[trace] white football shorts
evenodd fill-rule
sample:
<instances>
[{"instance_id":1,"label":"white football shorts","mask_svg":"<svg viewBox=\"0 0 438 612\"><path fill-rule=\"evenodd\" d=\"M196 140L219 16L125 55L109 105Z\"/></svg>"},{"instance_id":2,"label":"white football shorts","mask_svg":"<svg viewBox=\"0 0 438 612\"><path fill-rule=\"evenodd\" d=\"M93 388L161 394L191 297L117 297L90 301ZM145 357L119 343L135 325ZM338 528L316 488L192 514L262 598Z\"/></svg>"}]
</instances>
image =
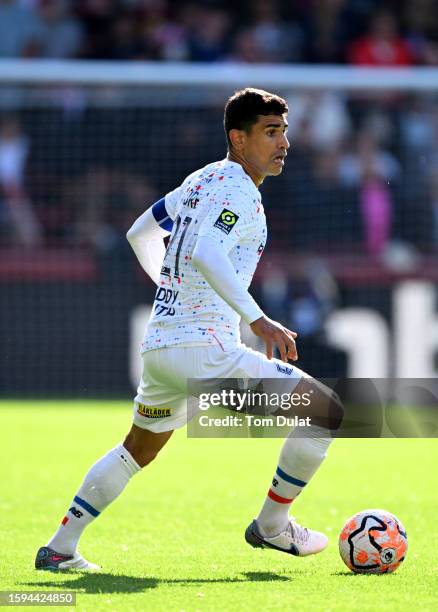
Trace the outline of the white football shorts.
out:
<instances>
[{"instance_id":1,"label":"white football shorts","mask_svg":"<svg viewBox=\"0 0 438 612\"><path fill-rule=\"evenodd\" d=\"M292 365L285 363L278 359L268 360L266 355L242 345L230 351L224 351L219 347L214 346L196 347L173 347L150 350L142 353L143 371L134 402L134 424L141 428L157 433L176 429L185 425L188 421L187 398L187 379L221 379L225 378L254 379L279 379L285 382L275 389L279 392L290 393L302 378L311 378L308 374Z\"/></svg>"}]
</instances>

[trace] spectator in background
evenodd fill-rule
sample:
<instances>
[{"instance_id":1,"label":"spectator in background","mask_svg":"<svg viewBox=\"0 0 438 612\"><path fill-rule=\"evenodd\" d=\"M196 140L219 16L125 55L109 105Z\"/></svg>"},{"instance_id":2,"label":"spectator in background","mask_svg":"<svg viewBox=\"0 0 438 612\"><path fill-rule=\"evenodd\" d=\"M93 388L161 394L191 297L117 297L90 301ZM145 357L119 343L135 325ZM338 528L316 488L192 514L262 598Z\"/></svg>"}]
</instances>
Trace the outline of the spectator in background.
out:
<instances>
[{"instance_id":1,"label":"spectator in background","mask_svg":"<svg viewBox=\"0 0 438 612\"><path fill-rule=\"evenodd\" d=\"M85 32L85 40L82 53L83 57L89 59L106 59L111 56L111 28L114 17L117 12L113 0L80 0L74 5Z\"/></svg>"},{"instance_id":2,"label":"spectator in background","mask_svg":"<svg viewBox=\"0 0 438 612\"><path fill-rule=\"evenodd\" d=\"M360 195L360 208L362 215L366 252L371 255L380 255L389 243L391 236L393 209L391 194L389 189L379 172L379 168L376 162L374 144L371 139L363 138L359 146L359 155L362 166L362 179Z\"/></svg>"},{"instance_id":3,"label":"spectator in background","mask_svg":"<svg viewBox=\"0 0 438 612\"><path fill-rule=\"evenodd\" d=\"M403 173L401 178L400 201L402 208L401 212L398 216L398 221L404 238L410 242L421 248L433 242L433 203L431 206L431 187L434 192L434 181L431 182L431 172L438 164L438 116L435 96L423 94L412 96L406 99L400 114L400 155L403 166Z\"/></svg>"},{"instance_id":4,"label":"spectator in background","mask_svg":"<svg viewBox=\"0 0 438 612\"><path fill-rule=\"evenodd\" d=\"M288 132L292 139L299 138L304 122L308 128L312 147L316 150L326 149L332 147L337 148L349 135L351 128L351 124L344 97L341 93L332 91L320 91L322 92L294 94L288 97L288 104L292 110L289 120L289 127Z\"/></svg>"},{"instance_id":5,"label":"spectator in background","mask_svg":"<svg viewBox=\"0 0 438 612\"><path fill-rule=\"evenodd\" d=\"M136 26L136 32L130 35L132 42L137 35L142 48L142 59L149 60L155 60L162 59L162 48L164 41L164 29L168 21L169 6L167 0L149 0L138 4L136 12L126 10L126 19L131 16L131 27Z\"/></svg>"},{"instance_id":6,"label":"spectator in background","mask_svg":"<svg viewBox=\"0 0 438 612\"><path fill-rule=\"evenodd\" d=\"M387 151L382 148L377 138L369 127L365 127L357 137L355 151L343 155L339 167L340 177L345 186L358 187L359 191L359 203L362 220L364 245L368 254L377 256L383 253L391 238L392 222L394 213L392 196L390 185L399 178L401 171L398 161Z\"/></svg>"},{"instance_id":7,"label":"spectator in background","mask_svg":"<svg viewBox=\"0 0 438 612\"><path fill-rule=\"evenodd\" d=\"M85 175L80 175L70 189L68 196L71 201L67 204L77 211L75 234L75 239L79 244L93 246L102 254L108 254L118 248L125 246L125 235L132 216L144 210L144 202L155 200L157 195L155 191L148 181L142 177L118 170L114 170L103 166L94 166L89 168Z\"/></svg>"},{"instance_id":8,"label":"spectator in background","mask_svg":"<svg viewBox=\"0 0 438 612\"><path fill-rule=\"evenodd\" d=\"M293 145L288 153L292 158L275 185L267 184L265 188L268 204L275 212L274 224L278 218L280 232L285 233L289 223L294 236L293 243L295 248L312 250L317 243L318 248L338 249L357 242L358 220L356 200L357 188L342 183L339 176L339 151L343 143L350 135L351 123L343 96L333 92L315 92L310 94L292 94L287 97L290 109L288 134ZM287 219L284 214L284 194L288 194L294 213Z\"/></svg>"},{"instance_id":9,"label":"spectator in background","mask_svg":"<svg viewBox=\"0 0 438 612\"><path fill-rule=\"evenodd\" d=\"M140 60L157 59L158 54L154 44L141 30L138 26L135 16L131 13L127 11L116 15L111 25L109 45L110 53L110 59L117 60Z\"/></svg>"},{"instance_id":10,"label":"spectator in background","mask_svg":"<svg viewBox=\"0 0 438 612\"><path fill-rule=\"evenodd\" d=\"M307 54L308 59L313 63L340 63L342 59L344 42L347 35L346 25L347 23L344 17L344 11L347 0L315 0L308 5L304 21L304 25L306 32Z\"/></svg>"},{"instance_id":11,"label":"spectator in background","mask_svg":"<svg viewBox=\"0 0 438 612\"><path fill-rule=\"evenodd\" d=\"M255 63L266 63L269 61L267 55L260 46L253 28L244 28L235 35L230 55L228 57L228 62L242 63L246 63L250 64Z\"/></svg>"},{"instance_id":12,"label":"spectator in background","mask_svg":"<svg viewBox=\"0 0 438 612\"><path fill-rule=\"evenodd\" d=\"M379 5L380 0L296 0L294 7L301 4L298 10L306 38L306 62L322 64L333 63L345 63L345 53L349 43L363 33L363 24L369 20L370 16Z\"/></svg>"},{"instance_id":13,"label":"spectator in background","mask_svg":"<svg viewBox=\"0 0 438 612\"><path fill-rule=\"evenodd\" d=\"M347 61L356 65L385 66L402 66L417 62L429 65L438 65L438 13L435 0L384 0L297 0L290 2L275 0L255 0L251 2L232 3L227 0L94 0L0 0L0 57L81 57L89 59L158 60L208 62L228 61L261 62L327 63L336 64ZM401 20L407 35L402 38L397 31ZM363 36L363 25L370 20L369 32ZM401 14L396 18L391 8Z\"/></svg>"},{"instance_id":14,"label":"spectator in background","mask_svg":"<svg viewBox=\"0 0 438 612\"><path fill-rule=\"evenodd\" d=\"M418 57L420 62L425 65L432 66L438 66L438 40L432 40L424 38L421 45L418 49Z\"/></svg>"},{"instance_id":15,"label":"spectator in background","mask_svg":"<svg viewBox=\"0 0 438 612\"><path fill-rule=\"evenodd\" d=\"M41 18L44 32L41 53L43 57L54 59L59 58L64 59L77 57L80 53L84 39L84 31L81 22L72 15L71 4L68 0L42 0L39 6L39 17Z\"/></svg>"},{"instance_id":16,"label":"spectator in background","mask_svg":"<svg viewBox=\"0 0 438 612\"><path fill-rule=\"evenodd\" d=\"M265 61L274 63L293 62L297 63L303 60L303 53L304 37L300 27L296 24L283 20L282 19L278 3L276 0L271 0L269 3L264 0L257 0L250 6L252 27L251 28L255 43L262 53ZM237 31L238 38L241 31Z\"/></svg>"},{"instance_id":17,"label":"spectator in background","mask_svg":"<svg viewBox=\"0 0 438 612\"><path fill-rule=\"evenodd\" d=\"M349 63L359 66L407 66L414 63L414 57L406 40L398 33L398 24L396 19L392 13L386 10L380 10L372 15L368 34L357 39L352 42L349 49L348 56Z\"/></svg>"},{"instance_id":18,"label":"spectator in background","mask_svg":"<svg viewBox=\"0 0 438 612\"><path fill-rule=\"evenodd\" d=\"M288 279L283 269L276 267L270 269L269 275L265 275L262 280L261 287L261 295L264 306L272 315L280 320L286 320L289 314L288 310L290 305L290 299L288 293Z\"/></svg>"},{"instance_id":19,"label":"spectator in background","mask_svg":"<svg viewBox=\"0 0 438 612\"><path fill-rule=\"evenodd\" d=\"M302 337L315 336L323 333L324 323L327 318L333 311L339 303L339 290L335 280L324 260L314 256L307 261L303 267L301 280L292 287L292 296L289 296L288 304L289 308L289 322L294 324Z\"/></svg>"},{"instance_id":20,"label":"spectator in background","mask_svg":"<svg viewBox=\"0 0 438 612\"><path fill-rule=\"evenodd\" d=\"M44 34L44 28L42 23L37 14L31 9L21 5L17 0L0 0L0 58L25 57L33 57L41 55L41 49L43 44Z\"/></svg>"},{"instance_id":21,"label":"spectator in background","mask_svg":"<svg viewBox=\"0 0 438 612\"><path fill-rule=\"evenodd\" d=\"M303 157L302 139L307 138L311 155L308 172L303 167L303 161L299 162L300 173L295 180L297 186L291 185L298 209L297 218L302 228L301 240L304 246L312 247L312 240L324 248L341 247L356 241L357 229L357 216L354 211L355 187L344 185L340 180L338 169L339 161L339 151L351 132L351 123L348 113L344 96L338 92L322 91L306 94L296 94L288 98L288 104L292 110L289 117L289 132L291 140L299 147L296 155Z\"/></svg>"},{"instance_id":22,"label":"spectator in background","mask_svg":"<svg viewBox=\"0 0 438 612\"><path fill-rule=\"evenodd\" d=\"M308 189L309 206L306 212L308 216L308 227L312 227L311 236L314 245L330 250L346 249L351 250L352 245L356 245L360 236L359 228L360 224L357 209L357 201L358 191L357 187L347 186L340 180L339 172L340 154L340 147L331 147L323 150L315 157L312 175L312 182Z\"/></svg>"},{"instance_id":23,"label":"spectator in background","mask_svg":"<svg viewBox=\"0 0 438 612\"><path fill-rule=\"evenodd\" d=\"M288 302L290 311L289 316L286 320L297 329L299 337L305 341L300 343L300 362L307 367L311 366L320 378L338 378L342 371L346 376L346 354L341 350L335 348L328 343L325 327L328 318L339 304L339 290L336 282L324 260L316 257L307 260L302 270L302 278L294 281Z\"/></svg>"},{"instance_id":24,"label":"spectator in background","mask_svg":"<svg viewBox=\"0 0 438 612\"><path fill-rule=\"evenodd\" d=\"M218 7L208 7L200 5L199 8L196 26L190 33L189 38L189 46L190 60L204 62L214 62L224 60L228 53L228 38L230 33L231 23L230 15L225 9Z\"/></svg>"},{"instance_id":25,"label":"spectator in background","mask_svg":"<svg viewBox=\"0 0 438 612\"><path fill-rule=\"evenodd\" d=\"M186 61L189 57L189 32L193 27L196 22L197 7L189 3L176 7L172 15L170 9L164 14L159 22L155 24L154 30L152 36L159 50L160 59L167 61Z\"/></svg>"},{"instance_id":26,"label":"spectator in background","mask_svg":"<svg viewBox=\"0 0 438 612\"><path fill-rule=\"evenodd\" d=\"M430 188L431 205L433 226L432 237L432 243L435 249L438 249L438 160L437 158L435 167L432 169L429 182Z\"/></svg>"},{"instance_id":27,"label":"spectator in background","mask_svg":"<svg viewBox=\"0 0 438 612\"><path fill-rule=\"evenodd\" d=\"M410 0L404 4L403 16L408 34L407 37L415 55L420 63L428 65L438 65L438 8L436 0Z\"/></svg>"},{"instance_id":28,"label":"spectator in background","mask_svg":"<svg viewBox=\"0 0 438 612\"><path fill-rule=\"evenodd\" d=\"M41 228L26 192L24 174L29 151L28 141L21 129L18 119L14 117L9 117L3 121L0 127L0 208L2 212L1 217L7 229L8 236L12 233L11 244L18 244L29 247L39 246L42 242L42 233Z\"/></svg>"},{"instance_id":29,"label":"spectator in background","mask_svg":"<svg viewBox=\"0 0 438 612\"><path fill-rule=\"evenodd\" d=\"M430 167L429 178L431 206L433 211L434 225L434 242L436 249L438 246L438 110L435 106L433 117L433 141L430 158Z\"/></svg>"},{"instance_id":30,"label":"spectator in background","mask_svg":"<svg viewBox=\"0 0 438 612\"><path fill-rule=\"evenodd\" d=\"M409 31L420 32L425 35L435 36L438 32L438 17L437 4L436 0L409 0L403 3L402 12L403 10L403 18Z\"/></svg>"}]
</instances>

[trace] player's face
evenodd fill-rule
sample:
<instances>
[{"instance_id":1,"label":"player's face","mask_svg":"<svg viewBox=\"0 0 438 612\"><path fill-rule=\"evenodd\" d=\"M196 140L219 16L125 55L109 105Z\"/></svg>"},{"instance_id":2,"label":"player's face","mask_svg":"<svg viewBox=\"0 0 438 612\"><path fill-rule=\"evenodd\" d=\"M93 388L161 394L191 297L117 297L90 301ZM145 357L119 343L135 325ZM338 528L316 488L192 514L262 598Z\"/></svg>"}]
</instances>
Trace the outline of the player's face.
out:
<instances>
[{"instance_id":1,"label":"player's face","mask_svg":"<svg viewBox=\"0 0 438 612\"><path fill-rule=\"evenodd\" d=\"M279 115L260 116L256 124L253 125L249 133L244 133L244 139L242 145L242 156L250 168L262 180L267 176L275 176L281 174L284 164L288 149L290 145L286 135L288 125L286 120L287 114Z\"/></svg>"}]
</instances>

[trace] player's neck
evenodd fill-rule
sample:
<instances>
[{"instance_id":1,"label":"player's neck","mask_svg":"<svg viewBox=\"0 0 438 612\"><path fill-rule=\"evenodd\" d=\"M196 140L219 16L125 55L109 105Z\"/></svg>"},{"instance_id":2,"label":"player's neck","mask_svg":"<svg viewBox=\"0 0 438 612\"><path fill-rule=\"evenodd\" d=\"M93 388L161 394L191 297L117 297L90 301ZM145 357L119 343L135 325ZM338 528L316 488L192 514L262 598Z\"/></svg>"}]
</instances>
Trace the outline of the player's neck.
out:
<instances>
[{"instance_id":1,"label":"player's neck","mask_svg":"<svg viewBox=\"0 0 438 612\"><path fill-rule=\"evenodd\" d=\"M245 159L235 152L231 152L229 151L226 158L230 161L240 164L245 172L247 173L255 184L257 188L261 185L265 177L257 172Z\"/></svg>"}]
</instances>

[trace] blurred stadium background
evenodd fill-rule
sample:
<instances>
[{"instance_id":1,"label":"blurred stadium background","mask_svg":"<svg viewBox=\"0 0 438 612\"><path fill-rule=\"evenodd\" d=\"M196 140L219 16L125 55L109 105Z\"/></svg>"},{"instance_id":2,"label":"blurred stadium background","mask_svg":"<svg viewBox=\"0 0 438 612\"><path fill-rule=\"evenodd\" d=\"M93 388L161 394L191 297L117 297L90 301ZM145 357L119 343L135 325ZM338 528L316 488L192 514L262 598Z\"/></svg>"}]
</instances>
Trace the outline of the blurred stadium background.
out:
<instances>
[{"instance_id":1,"label":"blurred stadium background","mask_svg":"<svg viewBox=\"0 0 438 612\"><path fill-rule=\"evenodd\" d=\"M140 339L154 291L129 249L124 235L136 217L194 169L226 155L222 121L223 103L235 89L249 85L274 90L288 99L291 148L282 176L267 180L261 189L268 219L269 241L251 291L268 314L299 332L300 367L317 376L437 377L438 311L435 300L438 263L438 12L435 0L308 0L256 2L136 0L0 0L0 392L3 397L130 397L138 377Z\"/></svg>"}]
</instances>

